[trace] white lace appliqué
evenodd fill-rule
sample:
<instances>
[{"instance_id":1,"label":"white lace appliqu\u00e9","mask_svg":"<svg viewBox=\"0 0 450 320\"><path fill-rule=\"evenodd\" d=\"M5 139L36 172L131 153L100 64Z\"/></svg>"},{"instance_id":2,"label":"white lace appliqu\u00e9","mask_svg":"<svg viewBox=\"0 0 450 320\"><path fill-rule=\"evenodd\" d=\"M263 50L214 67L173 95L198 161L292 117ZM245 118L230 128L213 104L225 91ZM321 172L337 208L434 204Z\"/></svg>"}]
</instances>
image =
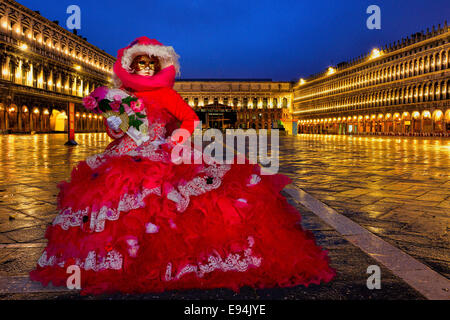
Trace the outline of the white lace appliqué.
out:
<instances>
[{"instance_id":1,"label":"white lace appliqu\u00e9","mask_svg":"<svg viewBox=\"0 0 450 320\"><path fill-rule=\"evenodd\" d=\"M178 186L178 190L174 188L174 189L167 194L167 198L175 202L176 203L177 211L181 212L185 211L189 204L191 196L197 196L218 188L221 184L223 176L231 169L231 165L212 164L212 165L205 167L200 170L200 173L204 173L207 175L204 177L196 177L184 184Z\"/></svg>"},{"instance_id":2,"label":"white lace appliqu\u00e9","mask_svg":"<svg viewBox=\"0 0 450 320\"><path fill-rule=\"evenodd\" d=\"M89 211L89 206L84 209L73 212L71 206L60 211L53 221L53 225L57 225L59 224L63 230L68 230L69 227L73 227L80 226L83 222L83 217L87 215Z\"/></svg>"},{"instance_id":3,"label":"white lace appliqu\u00e9","mask_svg":"<svg viewBox=\"0 0 450 320\"><path fill-rule=\"evenodd\" d=\"M106 220L113 221L118 220L121 212L127 212L134 209L145 207L144 199L151 194L156 194L161 196L161 187L156 187L154 188L144 188L143 191L136 194L124 194L119 201L117 208L111 208L104 206L98 211L92 211L90 215L90 224L89 224L91 231L100 232L104 230ZM60 211L53 221L53 225L60 225L63 230L68 230L69 227L75 227L83 225L83 218L89 214L89 206L82 210L74 211L73 212L71 206Z\"/></svg>"},{"instance_id":4,"label":"white lace appliqu\u00e9","mask_svg":"<svg viewBox=\"0 0 450 320\"><path fill-rule=\"evenodd\" d=\"M76 259L76 265L86 270L100 271L108 269L119 270L122 268L123 260L123 256L118 252L114 250L108 252L106 256L100 256L98 257L95 251L90 251L87 256L83 261L80 259ZM66 261L61 261L57 262L57 257L53 256L47 257L47 253L45 250L38 261L38 265L42 267L52 266L56 265L60 267L64 267Z\"/></svg>"},{"instance_id":5,"label":"white lace appliqu\u00e9","mask_svg":"<svg viewBox=\"0 0 450 320\"><path fill-rule=\"evenodd\" d=\"M252 248L254 244L254 240L253 237L248 237L249 247L244 250L244 255L238 253L234 254L229 254L225 260L216 252L208 257L208 264L199 263L197 266L190 264L184 266L173 278L172 273L172 262L167 264L165 276L165 281L179 280L184 275L191 272L195 273L200 279L206 274L218 270L226 272L227 271L232 271L245 272L251 267L259 267L263 259L252 255Z\"/></svg>"},{"instance_id":6,"label":"white lace appliqu\u00e9","mask_svg":"<svg viewBox=\"0 0 450 320\"><path fill-rule=\"evenodd\" d=\"M104 153L99 153L101 154L96 154L88 157L86 158L86 162L91 169L95 169L102 165L107 160L104 156Z\"/></svg>"}]
</instances>

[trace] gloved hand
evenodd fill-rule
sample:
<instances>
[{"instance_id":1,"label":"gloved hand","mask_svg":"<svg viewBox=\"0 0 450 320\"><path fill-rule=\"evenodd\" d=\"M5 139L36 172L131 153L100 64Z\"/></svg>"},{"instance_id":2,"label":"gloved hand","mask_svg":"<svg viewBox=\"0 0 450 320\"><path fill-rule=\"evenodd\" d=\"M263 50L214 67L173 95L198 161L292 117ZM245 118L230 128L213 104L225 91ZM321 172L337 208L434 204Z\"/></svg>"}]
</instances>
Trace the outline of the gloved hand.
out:
<instances>
[{"instance_id":1,"label":"gloved hand","mask_svg":"<svg viewBox=\"0 0 450 320\"><path fill-rule=\"evenodd\" d=\"M122 122L121 118L117 116L110 116L112 117L108 117L107 120L108 125L112 130L116 131L120 128L119 127Z\"/></svg>"}]
</instances>

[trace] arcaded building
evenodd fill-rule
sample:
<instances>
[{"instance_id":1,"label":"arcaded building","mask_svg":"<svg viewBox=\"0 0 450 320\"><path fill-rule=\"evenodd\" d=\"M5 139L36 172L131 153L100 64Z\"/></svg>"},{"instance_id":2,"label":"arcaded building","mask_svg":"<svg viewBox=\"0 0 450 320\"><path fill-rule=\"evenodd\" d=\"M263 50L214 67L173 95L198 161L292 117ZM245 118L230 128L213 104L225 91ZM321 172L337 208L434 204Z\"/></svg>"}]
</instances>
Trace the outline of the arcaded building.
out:
<instances>
[{"instance_id":1,"label":"arcaded building","mask_svg":"<svg viewBox=\"0 0 450 320\"><path fill-rule=\"evenodd\" d=\"M278 128L282 127L282 118L283 114L282 110L287 110L292 104L292 82L275 82L269 79L225 79L219 80L207 79L189 80L185 79L176 82L174 89L180 93L185 100L196 112L203 123L203 128L222 128L263 129Z\"/></svg>"},{"instance_id":2,"label":"arcaded building","mask_svg":"<svg viewBox=\"0 0 450 320\"><path fill-rule=\"evenodd\" d=\"M7 0L0 2L0 133L54 132L67 130L67 104L72 101L75 105L75 132L92 132L104 130L103 123L101 117L90 113L81 105L82 97L98 86L108 85L112 74L112 68L115 58L89 43L85 38L68 31L60 26L57 21L50 21L36 12L29 9L14 1Z\"/></svg>"},{"instance_id":3,"label":"arcaded building","mask_svg":"<svg viewBox=\"0 0 450 320\"><path fill-rule=\"evenodd\" d=\"M450 28L446 25L420 32L382 48L376 49L352 61L341 63L309 78L301 79L293 88L294 97L292 115L293 133L372 134L403 135L423 135L448 136L450 132L450 62L449 58L450 44Z\"/></svg>"}]
</instances>

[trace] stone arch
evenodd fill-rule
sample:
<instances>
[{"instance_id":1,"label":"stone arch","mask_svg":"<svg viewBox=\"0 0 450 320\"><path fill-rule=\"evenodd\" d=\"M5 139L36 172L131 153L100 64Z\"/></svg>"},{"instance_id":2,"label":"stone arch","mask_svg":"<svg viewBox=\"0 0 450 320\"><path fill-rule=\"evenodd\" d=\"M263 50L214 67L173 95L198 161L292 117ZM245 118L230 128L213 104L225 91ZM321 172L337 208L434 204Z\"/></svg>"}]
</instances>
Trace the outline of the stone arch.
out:
<instances>
[{"instance_id":1,"label":"stone arch","mask_svg":"<svg viewBox=\"0 0 450 320\"><path fill-rule=\"evenodd\" d=\"M423 100L423 85L424 84L420 83L417 88L417 102L422 102Z\"/></svg>"},{"instance_id":2,"label":"stone arch","mask_svg":"<svg viewBox=\"0 0 450 320\"><path fill-rule=\"evenodd\" d=\"M433 125L432 116L429 110L423 110L421 114L422 122L422 132L426 134L430 134L431 133L433 129Z\"/></svg>"},{"instance_id":3,"label":"stone arch","mask_svg":"<svg viewBox=\"0 0 450 320\"><path fill-rule=\"evenodd\" d=\"M418 86L416 85L415 84L412 88L412 93L411 91L412 97L412 102L414 103L418 102Z\"/></svg>"},{"instance_id":4,"label":"stone arch","mask_svg":"<svg viewBox=\"0 0 450 320\"><path fill-rule=\"evenodd\" d=\"M7 130L6 115L7 117L6 109L3 103L0 102L0 133L1 133Z\"/></svg>"},{"instance_id":5,"label":"stone arch","mask_svg":"<svg viewBox=\"0 0 450 320\"><path fill-rule=\"evenodd\" d=\"M24 105L21 107L20 118L20 126L19 130L22 132L29 132L31 131L30 124L30 111L28 107L29 106Z\"/></svg>"},{"instance_id":6,"label":"stone arch","mask_svg":"<svg viewBox=\"0 0 450 320\"><path fill-rule=\"evenodd\" d=\"M8 128L12 130L13 131L18 131L18 116L19 112L17 105L13 103L7 109L7 114Z\"/></svg>"},{"instance_id":7,"label":"stone arch","mask_svg":"<svg viewBox=\"0 0 450 320\"><path fill-rule=\"evenodd\" d=\"M62 111L55 109L53 109L50 118L50 130L53 131L57 131L61 132L67 130L67 116L65 112L66 111Z\"/></svg>"},{"instance_id":8,"label":"stone arch","mask_svg":"<svg viewBox=\"0 0 450 320\"><path fill-rule=\"evenodd\" d=\"M450 133L450 109L447 109L444 114L445 130L447 135L449 135Z\"/></svg>"},{"instance_id":9,"label":"stone arch","mask_svg":"<svg viewBox=\"0 0 450 320\"><path fill-rule=\"evenodd\" d=\"M394 112L392 116L393 126L393 131L395 134L399 134L402 133L403 129L402 122L402 118L399 112Z\"/></svg>"},{"instance_id":10,"label":"stone arch","mask_svg":"<svg viewBox=\"0 0 450 320\"><path fill-rule=\"evenodd\" d=\"M411 121L412 133L416 134L421 132L421 115L419 111L413 111L411 114Z\"/></svg>"},{"instance_id":11,"label":"stone arch","mask_svg":"<svg viewBox=\"0 0 450 320\"><path fill-rule=\"evenodd\" d=\"M423 74L424 72L424 61L423 57L420 57L419 60L419 70L418 74Z\"/></svg>"},{"instance_id":12,"label":"stone arch","mask_svg":"<svg viewBox=\"0 0 450 320\"><path fill-rule=\"evenodd\" d=\"M445 123L444 117L444 113L439 109L435 109L432 115L432 129L433 133L437 133L441 134L444 133Z\"/></svg>"}]
</instances>

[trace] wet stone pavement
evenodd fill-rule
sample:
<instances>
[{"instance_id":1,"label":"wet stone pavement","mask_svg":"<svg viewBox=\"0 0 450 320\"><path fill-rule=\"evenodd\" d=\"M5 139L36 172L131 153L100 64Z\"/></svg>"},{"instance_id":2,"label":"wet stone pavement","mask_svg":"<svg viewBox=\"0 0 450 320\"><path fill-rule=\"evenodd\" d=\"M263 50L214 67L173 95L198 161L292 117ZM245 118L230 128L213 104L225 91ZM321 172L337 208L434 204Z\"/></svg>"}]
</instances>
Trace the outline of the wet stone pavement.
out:
<instances>
[{"instance_id":1,"label":"wet stone pavement","mask_svg":"<svg viewBox=\"0 0 450 320\"><path fill-rule=\"evenodd\" d=\"M280 172L289 175L297 186L389 243L405 252L444 276L450 278L450 138L379 137L324 135L300 135L295 137L280 137Z\"/></svg>"},{"instance_id":2,"label":"wet stone pavement","mask_svg":"<svg viewBox=\"0 0 450 320\"><path fill-rule=\"evenodd\" d=\"M280 171L289 175L297 186L387 241L411 255L445 276L449 277L449 185L450 148L448 140L397 138L377 138L330 136L298 136L294 137L280 137ZM227 299L423 299L423 296L381 265L381 290L369 290L366 285L368 265L380 265L361 250L345 240L340 234L321 220L317 216L284 193L302 214L302 225L313 232L319 245L328 250L332 267L337 270L337 277L330 283L318 286L256 290L244 287L239 294L227 289L174 291L159 294L133 295L81 296L76 292L45 289L21 293L18 289L15 294L3 289L12 283L13 278L24 279L30 270L34 268L46 244L44 235L47 225L52 222L56 214L57 182L69 179L72 167L79 161L92 154L101 152L111 140L106 134L76 134L76 141L80 144L75 147L63 146L67 138L65 134L0 136L0 299Z\"/></svg>"}]
</instances>

